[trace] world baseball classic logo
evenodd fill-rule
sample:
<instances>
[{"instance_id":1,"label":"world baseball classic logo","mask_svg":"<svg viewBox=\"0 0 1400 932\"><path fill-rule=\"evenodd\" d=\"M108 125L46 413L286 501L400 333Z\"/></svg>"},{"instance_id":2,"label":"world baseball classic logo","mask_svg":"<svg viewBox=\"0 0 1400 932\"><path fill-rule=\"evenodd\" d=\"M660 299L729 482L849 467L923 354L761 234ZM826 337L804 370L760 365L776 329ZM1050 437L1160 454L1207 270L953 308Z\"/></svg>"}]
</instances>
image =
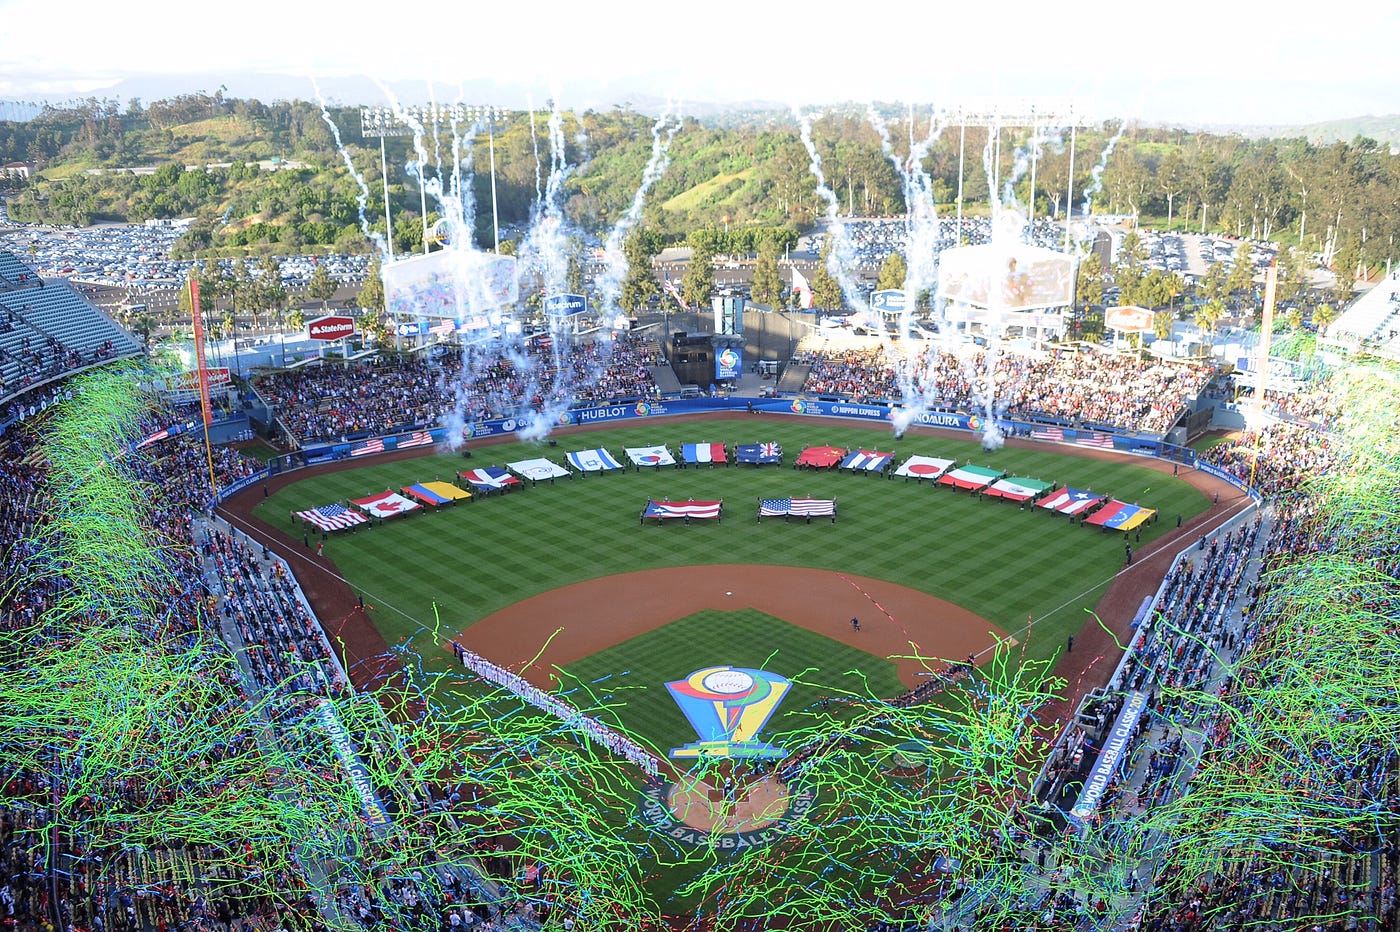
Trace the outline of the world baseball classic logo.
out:
<instances>
[{"instance_id":1,"label":"world baseball classic logo","mask_svg":"<svg viewBox=\"0 0 1400 932\"><path fill-rule=\"evenodd\" d=\"M786 751L752 739L769 720L791 685L786 678L757 669L716 666L695 671L683 680L666 683L667 688L701 740L669 751L671 758L718 757L779 759L786 756Z\"/></svg>"}]
</instances>

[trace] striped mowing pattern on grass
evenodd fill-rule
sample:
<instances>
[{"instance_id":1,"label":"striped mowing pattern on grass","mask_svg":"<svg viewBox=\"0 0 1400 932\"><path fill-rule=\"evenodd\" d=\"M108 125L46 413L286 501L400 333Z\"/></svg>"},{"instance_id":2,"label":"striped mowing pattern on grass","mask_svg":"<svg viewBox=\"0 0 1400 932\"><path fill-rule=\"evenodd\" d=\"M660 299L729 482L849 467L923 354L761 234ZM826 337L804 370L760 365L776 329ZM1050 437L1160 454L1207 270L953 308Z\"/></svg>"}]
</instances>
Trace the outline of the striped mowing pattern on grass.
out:
<instances>
[{"instance_id":1,"label":"striped mowing pattern on grass","mask_svg":"<svg viewBox=\"0 0 1400 932\"><path fill-rule=\"evenodd\" d=\"M595 577L656 567L740 562L825 568L898 582L964 606L1007 631L1017 632L1034 613L1037 633L1026 646L1029 657L1047 657L1084 623L1083 607L1092 607L1122 563L1122 535L1070 524L1065 518L949 489L860 474L719 466L702 470L648 470L578 478L388 521L381 527L341 533L326 550L356 589L381 608L374 614L390 645L433 628L432 602L438 603L446 637L497 610L544 590ZM911 434L898 444L899 459L915 453L1002 468L1009 473L1086 488L1158 509L1164 520L1143 531L1143 545L1173 527L1176 513L1188 519L1208 508L1209 501L1185 482L1130 462L1099 461L1067 455L1063 447L983 452L975 438L963 441ZM458 473L460 457L434 456L314 476L286 487L258 506L258 517L299 536L302 525L288 522L291 511ZM791 450L815 444L854 447L873 444L882 431L766 420L707 424L706 433L729 444L772 440ZM740 502L751 516L760 497L839 498L840 522L784 523L740 519ZM722 521L639 525L637 515L648 499L723 499L737 517ZM640 427L589 433L587 442L619 452L623 447L692 442L696 426L659 420ZM496 464L541 455L538 443L475 448L477 458ZM532 655L539 645L520 645L521 658L492 658L509 663Z\"/></svg>"}]
</instances>

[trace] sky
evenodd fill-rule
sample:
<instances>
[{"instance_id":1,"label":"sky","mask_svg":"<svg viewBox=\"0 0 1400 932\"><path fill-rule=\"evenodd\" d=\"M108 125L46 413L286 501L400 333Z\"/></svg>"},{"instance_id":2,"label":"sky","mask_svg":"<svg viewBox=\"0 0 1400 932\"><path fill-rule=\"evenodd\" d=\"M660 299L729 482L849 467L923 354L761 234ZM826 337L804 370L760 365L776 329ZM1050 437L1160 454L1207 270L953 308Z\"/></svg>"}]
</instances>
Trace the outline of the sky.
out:
<instances>
[{"instance_id":1,"label":"sky","mask_svg":"<svg viewBox=\"0 0 1400 932\"><path fill-rule=\"evenodd\" d=\"M1393 2L1340 0L1324 5L1256 4L1225 0L1089 4L888 0L845 4L610 0L593 4L552 0L402 5L364 2L210 5L141 0L128 4L88 0L0 0L0 17L7 35L0 52L0 98L57 102L87 96L150 99L227 86L229 95L277 99L325 97L346 104L388 103L387 86L403 104L454 101L516 108L553 99L569 109L659 98L694 104L762 101L806 108L843 102L898 102L940 108L1032 99L1093 118L1186 124L1286 125L1400 112L1400 55L1394 54L1400 11Z\"/></svg>"}]
</instances>

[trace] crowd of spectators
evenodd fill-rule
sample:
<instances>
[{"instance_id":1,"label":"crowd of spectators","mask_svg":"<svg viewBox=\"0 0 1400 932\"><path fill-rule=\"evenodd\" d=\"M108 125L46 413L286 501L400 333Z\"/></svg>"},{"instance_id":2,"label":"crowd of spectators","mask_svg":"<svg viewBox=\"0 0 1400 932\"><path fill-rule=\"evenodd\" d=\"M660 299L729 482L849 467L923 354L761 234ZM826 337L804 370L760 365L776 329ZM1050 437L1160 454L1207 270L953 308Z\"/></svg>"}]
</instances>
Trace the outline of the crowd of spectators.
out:
<instances>
[{"instance_id":1,"label":"crowd of spectators","mask_svg":"<svg viewBox=\"0 0 1400 932\"><path fill-rule=\"evenodd\" d=\"M1246 432L1236 438L1226 440L1211 447L1201 454L1201 459L1239 478L1266 496L1278 496L1297 489L1311 478L1329 470L1335 463L1336 453L1329 437L1307 427L1288 423L1276 423L1255 432Z\"/></svg>"},{"instance_id":2,"label":"crowd of spectators","mask_svg":"<svg viewBox=\"0 0 1400 932\"><path fill-rule=\"evenodd\" d=\"M32 329L15 310L0 304L0 337L13 335L7 340L0 340L0 398L50 380L67 371L95 364L115 357L116 351L112 340L105 340L86 353L67 346L55 337Z\"/></svg>"},{"instance_id":3,"label":"crowd of spectators","mask_svg":"<svg viewBox=\"0 0 1400 932\"><path fill-rule=\"evenodd\" d=\"M435 425L460 404L467 421L540 412L547 407L582 406L656 398L659 393L650 367L665 363L654 340L621 335L610 341L583 342L559 352L536 340L527 350L507 353L494 346L488 353L468 352L466 360L452 353L437 359L420 358L395 363L382 359L373 364L326 365L269 375L254 383L259 396L273 407L285 428L300 442L330 441Z\"/></svg>"},{"instance_id":4,"label":"crowd of spectators","mask_svg":"<svg viewBox=\"0 0 1400 932\"><path fill-rule=\"evenodd\" d=\"M1165 433L1200 394L1213 374L1206 367L1104 352L1063 350L1031 354L1003 351L996 355L989 380L986 350L962 356L931 347L905 357L900 350L877 346L825 354L813 361L803 390L810 394L847 396L857 400L896 402L904 399L904 383L911 384L926 405L952 410L981 411L990 405L1005 416L1074 426Z\"/></svg>"}]
</instances>

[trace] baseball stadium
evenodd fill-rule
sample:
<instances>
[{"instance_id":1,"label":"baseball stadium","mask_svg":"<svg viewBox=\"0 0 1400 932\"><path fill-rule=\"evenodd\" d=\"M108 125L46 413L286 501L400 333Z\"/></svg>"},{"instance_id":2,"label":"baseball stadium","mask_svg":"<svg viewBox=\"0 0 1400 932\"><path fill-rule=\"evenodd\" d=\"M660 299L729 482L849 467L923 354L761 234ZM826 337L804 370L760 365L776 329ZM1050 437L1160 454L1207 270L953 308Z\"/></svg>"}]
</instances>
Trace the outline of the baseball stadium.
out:
<instances>
[{"instance_id":1,"label":"baseball stadium","mask_svg":"<svg viewBox=\"0 0 1400 932\"><path fill-rule=\"evenodd\" d=\"M648 319L582 318L583 296L550 294L548 325L534 332L512 317L522 291L516 261L454 244L384 266L387 304L423 323L376 346L343 344L355 321L330 314L306 325L315 353L234 373L206 358L196 286L190 353L150 351L73 286L0 249L0 501L1 826L4 924L14 930L513 930L1396 929L1400 848L1400 723L1397 719L1396 369L1383 355L1330 353L1284 392L1271 388L1269 341L1256 348L1254 394L1233 366L1066 341L1053 309L1073 303L1074 262L1057 250L1021 243L1008 253L988 230L986 242L944 249L941 340L820 325L813 313L725 305Z\"/></svg>"}]
</instances>

